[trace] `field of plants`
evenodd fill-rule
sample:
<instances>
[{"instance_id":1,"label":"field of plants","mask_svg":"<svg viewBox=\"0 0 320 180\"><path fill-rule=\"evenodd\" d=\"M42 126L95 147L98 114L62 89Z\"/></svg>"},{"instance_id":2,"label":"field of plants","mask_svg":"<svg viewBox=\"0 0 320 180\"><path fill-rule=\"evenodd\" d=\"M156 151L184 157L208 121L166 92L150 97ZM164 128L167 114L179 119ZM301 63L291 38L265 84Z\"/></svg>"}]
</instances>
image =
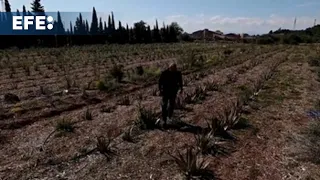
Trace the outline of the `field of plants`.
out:
<instances>
[{"instance_id":1,"label":"field of plants","mask_svg":"<svg viewBox=\"0 0 320 180\"><path fill-rule=\"evenodd\" d=\"M316 179L320 177L318 172L320 159L313 157L320 152L320 123L311 125L311 121L306 112L311 109L320 108L318 98L320 94L320 62L318 45L302 45L298 46L276 45L180 43L176 44L129 45L99 45L63 48L12 50L0 51L0 94L1 98L0 117L0 179L142 179L214 179ZM159 74L172 62L176 62L183 75L184 92L178 95L174 119L165 130L155 123L160 116L160 98L157 86ZM319 140L309 139L317 135ZM319 130L311 129L317 126Z\"/></svg>"}]
</instances>

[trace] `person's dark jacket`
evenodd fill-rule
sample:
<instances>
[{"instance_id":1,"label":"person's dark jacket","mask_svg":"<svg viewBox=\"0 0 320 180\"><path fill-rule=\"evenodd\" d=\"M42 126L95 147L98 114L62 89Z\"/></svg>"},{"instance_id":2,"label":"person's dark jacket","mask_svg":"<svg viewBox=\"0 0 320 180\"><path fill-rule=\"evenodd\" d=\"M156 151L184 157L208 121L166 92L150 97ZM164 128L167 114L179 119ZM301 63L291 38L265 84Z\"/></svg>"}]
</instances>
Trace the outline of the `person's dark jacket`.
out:
<instances>
[{"instance_id":1,"label":"person's dark jacket","mask_svg":"<svg viewBox=\"0 0 320 180\"><path fill-rule=\"evenodd\" d=\"M159 89L163 96L167 96L174 95L178 92L179 88L181 91L183 88L182 75L180 71L171 71L167 69L161 73L159 80Z\"/></svg>"}]
</instances>

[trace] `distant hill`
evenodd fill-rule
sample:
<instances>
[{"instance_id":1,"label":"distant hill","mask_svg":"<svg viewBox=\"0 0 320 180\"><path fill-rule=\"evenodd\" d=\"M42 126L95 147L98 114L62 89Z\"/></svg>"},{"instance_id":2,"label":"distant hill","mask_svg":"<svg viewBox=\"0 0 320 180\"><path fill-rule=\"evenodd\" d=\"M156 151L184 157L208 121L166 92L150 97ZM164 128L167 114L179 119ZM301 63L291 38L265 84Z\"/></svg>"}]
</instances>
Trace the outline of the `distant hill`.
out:
<instances>
[{"instance_id":1,"label":"distant hill","mask_svg":"<svg viewBox=\"0 0 320 180\"><path fill-rule=\"evenodd\" d=\"M263 44L281 43L288 44L310 43L319 43L320 41L320 24L303 30L295 30L281 29L281 28L275 31L271 31L267 34L261 35L257 37L258 43Z\"/></svg>"}]
</instances>

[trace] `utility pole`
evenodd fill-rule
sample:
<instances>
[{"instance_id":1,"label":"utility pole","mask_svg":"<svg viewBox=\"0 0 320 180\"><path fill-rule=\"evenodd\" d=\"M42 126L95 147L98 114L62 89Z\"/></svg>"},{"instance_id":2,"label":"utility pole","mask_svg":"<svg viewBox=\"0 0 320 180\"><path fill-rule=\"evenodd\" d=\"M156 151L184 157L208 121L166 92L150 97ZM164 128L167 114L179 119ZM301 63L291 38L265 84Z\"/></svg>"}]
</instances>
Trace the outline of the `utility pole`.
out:
<instances>
[{"instance_id":1,"label":"utility pole","mask_svg":"<svg viewBox=\"0 0 320 180\"><path fill-rule=\"evenodd\" d=\"M316 26L316 18L314 21L314 26Z\"/></svg>"},{"instance_id":2,"label":"utility pole","mask_svg":"<svg viewBox=\"0 0 320 180\"><path fill-rule=\"evenodd\" d=\"M294 31L296 28L296 21L297 19L295 17L293 29Z\"/></svg>"}]
</instances>

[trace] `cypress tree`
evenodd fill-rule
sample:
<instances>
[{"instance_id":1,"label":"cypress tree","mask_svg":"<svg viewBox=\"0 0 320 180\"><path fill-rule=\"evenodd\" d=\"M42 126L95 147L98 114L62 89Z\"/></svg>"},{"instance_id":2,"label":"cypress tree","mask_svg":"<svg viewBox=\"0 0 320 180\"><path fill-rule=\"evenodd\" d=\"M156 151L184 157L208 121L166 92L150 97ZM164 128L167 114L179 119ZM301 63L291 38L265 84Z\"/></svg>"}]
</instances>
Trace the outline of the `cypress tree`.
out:
<instances>
[{"instance_id":1,"label":"cypress tree","mask_svg":"<svg viewBox=\"0 0 320 180\"><path fill-rule=\"evenodd\" d=\"M80 12L79 16L76 21L74 30L75 34L82 34L82 35L86 34L86 26L83 20L82 15Z\"/></svg>"},{"instance_id":2,"label":"cypress tree","mask_svg":"<svg viewBox=\"0 0 320 180\"><path fill-rule=\"evenodd\" d=\"M55 26L55 28L58 28L56 29L58 34L64 34L65 32L64 26L62 22L61 16L59 11L58 10L57 17L57 22Z\"/></svg>"},{"instance_id":3,"label":"cypress tree","mask_svg":"<svg viewBox=\"0 0 320 180\"><path fill-rule=\"evenodd\" d=\"M85 22L85 31L84 29L85 33L85 34L89 34L90 32L89 24L87 20Z\"/></svg>"},{"instance_id":4,"label":"cypress tree","mask_svg":"<svg viewBox=\"0 0 320 180\"><path fill-rule=\"evenodd\" d=\"M111 12L112 18L112 29L114 32L115 28L115 23L114 16L113 12Z\"/></svg>"},{"instance_id":5,"label":"cypress tree","mask_svg":"<svg viewBox=\"0 0 320 180\"><path fill-rule=\"evenodd\" d=\"M100 16L99 23L99 34L102 35L104 30L103 28L103 24L102 19Z\"/></svg>"},{"instance_id":6,"label":"cypress tree","mask_svg":"<svg viewBox=\"0 0 320 180\"><path fill-rule=\"evenodd\" d=\"M26 8L23 4L23 16L26 16L27 13Z\"/></svg>"},{"instance_id":7,"label":"cypress tree","mask_svg":"<svg viewBox=\"0 0 320 180\"><path fill-rule=\"evenodd\" d=\"M11 12L11 6L8 0L5 0L5 11L7 12Z\"/></svg>"},{"instance_id":8,"label":"cypress tree","mask_svg":"<svg viewBox=\"0 0 320 180\"><path fill-rule=\"evenodd\" d=\"M107 24L105 20L104 23L104 30L103 32L106 36L107 32Z\"/></svg>"},{"instance_id":9,"label":"cypress tree","mask_svg":"<svg viewBox=\"0 0 320 180\"><path fill-rule=\"evenodd\" d=\"M32 13L33 12L44 12L45 11L43 6L42 6L40 2L42 0L34 0L31 4Z\"/></svg>"},{"instance_id":10,"label":"cypress tree","mask_svg":"<svg viewBox=\"0 0 320 180\"><path fill-rule=\"evenodd\" d=\"M93 36L94 35L98 34L98 20L95 8L93 7L92 21L91 23L90 32Z\"/></svg>"},{"instance_id":11,"label":"cypress tree","mask_svg":"<svg viewBox=\"0 0 320 180\"><path fill-rule=\"evenodd\" d=\"M108 19L108 29L111 29L112 27L111 16L109 14Z\"/></svg>"},{"instance_id":12,"label":"cypress tree","mask_svg":"<svg viewBox=\"0 0 320 180\"><path fill-rule=\"evenodd\" d=\"M73 35L74 34L73 30L73 26L71 21L70 24L70 34Z\"/></svg>"}]
</instances>

